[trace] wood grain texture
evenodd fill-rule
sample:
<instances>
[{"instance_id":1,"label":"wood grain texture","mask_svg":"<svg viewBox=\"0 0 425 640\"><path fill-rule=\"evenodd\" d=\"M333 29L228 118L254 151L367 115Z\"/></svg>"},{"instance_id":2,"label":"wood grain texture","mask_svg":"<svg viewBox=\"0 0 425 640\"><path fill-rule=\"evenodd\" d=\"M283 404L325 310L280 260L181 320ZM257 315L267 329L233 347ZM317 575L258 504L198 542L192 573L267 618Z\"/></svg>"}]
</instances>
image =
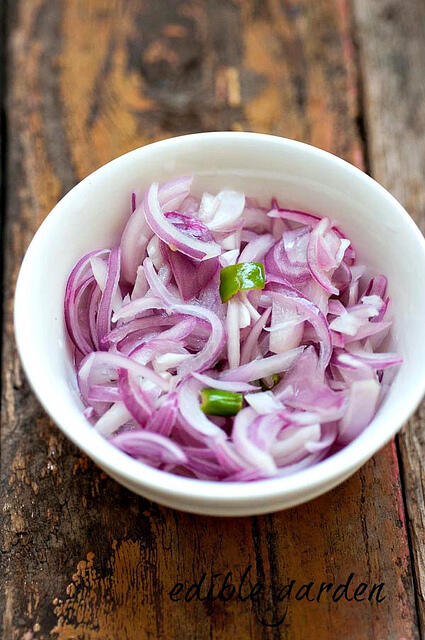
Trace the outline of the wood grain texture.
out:
<instances>
[{"instance_id":1,"label":"wood grain texture","mask_svg":"<svg viewBox=\"0 0 425 640\"><path fill-rule=\"evenodd\" d=\"M356 0L355 5L364 82L364 97L366 128L371 168L374 176L398 198L415 220L421 229L425 232L425 188L424 184L425 158L425 3L412 0L400 3L389 0ZM424 428L425 424L425 408L423 404L398 437L401 455L410 530L415 568L415 577L422 634L425 635L425 526L424 494L425 478L423 463L425 452Z\"/></svg>"},{"instance_id":2,"label":"wood grain texture","mask_svg":"<svg viewBox=\"0 0 425 640\"><path fill-rule=\"evenodd\" d=\"M363 166L362 143L358 128L359 109L358 80L349 9L345 0L207 0L148 0L144 2L100 0L22 0L9 4L8 180L3 371L1 496L4 505L1 556L4 575L1 609L4 639L131 640L157 639L214 640L342 638L385 640L418 638L413 588L396 451L390 444L343 486L306 505L282 513L250 519L214 519L175 512L136 497L112 481L63 438L38 405L21 371L13 340L12 301L14 284L22 256L36 228L57 199L82 177L111 158L147 142L175 134L214 129L251 129L299 138L332 151ZM276 598L276 590L293 578L299 583L343 582L354 571L357 582L386 583L384 602L311 602L291 600L284 623L277 627L262 625L275 622L285 610ZM251 580L274 586L254 601L173 603L168 594L177 580L189 585L203 574L232 572L234 582L251 563Z\"/></svg>"}]
</instances>

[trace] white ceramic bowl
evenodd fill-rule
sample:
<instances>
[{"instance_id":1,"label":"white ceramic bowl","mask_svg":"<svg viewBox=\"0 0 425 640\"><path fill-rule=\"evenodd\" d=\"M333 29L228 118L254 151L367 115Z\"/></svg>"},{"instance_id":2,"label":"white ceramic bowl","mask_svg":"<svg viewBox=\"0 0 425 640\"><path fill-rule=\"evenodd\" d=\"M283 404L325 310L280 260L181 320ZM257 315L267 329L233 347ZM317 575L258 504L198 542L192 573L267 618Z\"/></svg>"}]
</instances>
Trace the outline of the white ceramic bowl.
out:
<instances>
[{"instance_id":1,"label":"white ceramic bowl","mask_svg":"<svg viewBox=\"0 0 425 640\"><path fill-rule=\"evenodd\" d=\"M27 377L43 406L64 433L105 471L126 487L150 499L169 506L197 513L234 516L271 512L301 503L321 494L345 480L392 437L418 405L425 391L425 243L421 233L404 209L385 189L359 170L339 158L311 146L283 138L251 133L217 132L172 138L137 149L108 163L83 180L56 205L38 230L25 256L18 279L15 301L15 329L18 348ZM374 272L386 274L389 279L394 319L390 346L403 356L404 361L386 399L371 424L354 442L329 459L289 477L246 483L222 483L183 478L153 469L126 456L97 434L84 418L65 332L62 308L66 278L77 259L90 250L111 246L119 237L129 213L129 195L134 188L144 189L153 181L164 181L172 177L190 173L195 174L194 189L198 192L234 188L267 201L273 195L288 207L303 209L335 219L352 240L359 256Z\"/></svg>"}]
</instances>

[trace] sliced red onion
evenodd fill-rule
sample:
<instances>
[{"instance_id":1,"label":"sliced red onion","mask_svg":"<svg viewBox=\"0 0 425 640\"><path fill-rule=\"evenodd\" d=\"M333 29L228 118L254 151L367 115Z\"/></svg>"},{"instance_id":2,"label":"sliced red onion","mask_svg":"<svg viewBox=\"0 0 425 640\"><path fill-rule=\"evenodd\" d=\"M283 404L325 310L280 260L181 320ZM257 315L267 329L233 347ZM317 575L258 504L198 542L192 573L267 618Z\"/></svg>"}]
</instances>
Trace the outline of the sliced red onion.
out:
<instances>
[{"instance_id":1,"label":"sliced red onion","mask_svg":"<svg viewBox=\"0 0 425 640\"><path fill-rule=\"evenodd\" d=\"M296 358L302 353L305 347L298 347L287 352L252 361L246 364L219 374L220 380L225 381L235 381L248 382L257 380L283 371L287 371Z\"/></svg>"},{"instance_id":2,"label":"sliced red onion","mask_svg":"<svg viewBox=\"0 0 425 640\"><path fill-rule=\"evenodd\" d=\"M89 406L84 409L83 414L86 419L90 421L90 420L94 419L95 415L95 411L94 411L93 407Z\"/></svg>"},{"instance_id":3,"label":"sliced red onion","mask_svg":"<svg viewBox=\"0 0 425 640\"><path fill-rule=\"evenodd\" d=\"M364 298L365 302L346 309L329 324L330 329L349 336L356 336L359 330L369 324L369 320L379 315L379 312L381 305L370 304Z\"/></svg>"},{"instance_id":4,"label":"sliced red onion","mask_svg":"<svg viewBox=\"0 0 425 640\"><path fill-rule=\"evenodd\" d=\"M308 266L313 277L328 293L335 295L339 295L339 290L333 285L329 274L326 272L333 268L323 260L323 251L322 254L322 261L320 258L320 244L324 242L324 237L330 226L330 222L327 218L323 218L313 229L310 234L307 252L307 260Z\"/></svg>"},{"instance_id":5,"label":"sliced red onion","mask_svg":"<svg viewBox=\"0 0 425 640\"><path fill-rule=\"evenodd\" d=\"M302 211L280 208L276 200L272 200L272 210L267 213L270 218L278 218L294 222L313 227L319 223L321 219L319 216ZM345 252L345 257L351 265L354 261L356 256L353 248L350 245ZM340 229L333 224L332 226L337 235L342 239L346 239L346 237Z\"/></svg>"},{"instance_id":6,"label":"sliced red onion","mask_svg":"<svg viewBox=\"0 0 425 640\"><path fill-rule=\"evenodd\" d=\"M257 206L252 206L252 204L248 204L249 199L246 199L246 206L243 214L244 226L245 229L249 229L258 233L270 233L272 230L273 222L266 214L268 209Z\"/></svg>"},{"instance_id":7,"label":"sliced red onion","mask_svg":"<svg viewBox=\"0 0 425 640\"><path fill-rule=\"evenodd\" d=\"M146 429L160 434L165 437L170 436L176 422L178 414L178 401L176 392L172 392L167 395L159 408L151 414L146 424Z\"/></svg>"},{"instance_id":8,"label":"sliced red onion","mask_svg":"<svg viewBox=\"0 0 425 640\"><path fill-rule=\"evenodd\" d=\"M129 422L132 418L124 403L120 401L112 405L97 421L94 426L95 430L100 434L106 437L110 436L118 430L122 426Z\"/></svg>"},{"instance_id":9,"label":"sliced red onion","mask_svg":"<svg viewBox=\"0 0 425 640\"><path fill-rule=\"evenodd\" d=\"M121 241L122 265L122 276L128 282L133 283L136 275L137 268L141 263L145 254L147 244L152 236L152 231L146 220L145 213L144 202L142 201L130 217L122 235ZM182 203L189 193L193 178L190 176L176 179L162 185L159 191L159 203L162 208L172 209L176 208Z\"/></svg>"},{"instance_id":10,"label":"sliced red onion","mask_svg":"<svg viewBox=\"0 0 425 640\"><path fill-rule=\"evenodd\" d=\"M233 392L253 392L258 391L259 388L253 385L251 385L245 382L224 382L218 378L212 377L208 375L194 372L192 376L204 384L204 386L226 391Z\"/></svg>"},{"instance_id":11,"label":"sliced red onion","mask_svg":"<svg viewBox=\"0 0 425 640\"><path fill-rule=\"evenodd\" d=\"M231 440L220 439L215 444L214 452L218 463L223 472L224 478L225 479L227 475L232 474L246 472L248 467L251 467L239 454L235 445Z\"/></svg>"},{"instance_id":12,"label":"sliced red onion","mask_svg":"<svg viewBox=\"0 0 425 640\"><path fill-rule=\"evenodd\" d=\"M134 430L122 433L114 437L111 441L112 444L126 453L141 460L145 460L150 463L163 464L173 464L171 465L183 464L187 462L187 458L182 448L168 438L156 433L151 432L144 430Z\"/></svg>"},{"instance_id":13,"label":"sliced red onion","mask_svg":"<svg viewBox=\"0 0 425 640\"><path fill-rule=\"evenodd\" d=\"M370 423L375 413L380 390L380 385L376 380L372 379L353 381L349 390L348 403L344 414L341 419L338 440L339 444L348 444Z\"/></svg>"},{"instance_id":14,"label":"sliced red onion","mask_svg":"<svg viewBox=\"0 0 425 640\"><path fill-rule=\"evenodd\" d=\"M285 404L295 409L304 410L316 414L318 421L322 423L333 422L340 419L345 414L347 398L345 393L335 391L324 385L322 385L316 389L300 391L302 392L284 398Z\"/></svg>"},{"instance_id":15,"label":"sliced red onion","mask_svg":"<svg viewBox=\"0 0 425 640\"><path fill-rule=\"evenodd\" d=\"M239 254L239 250L237 249L234 249L226 251L220 255L219 260L220 265L223 267L235 264L238 258Z\"/></svg>"},{"instance_id":16,"label":"sliced red onion","mask_svg":"<svg viewBox=\"0 0 425 640\"><path fill-rule=\"evenodd\" d=\"M251 481L276 476L283 477L317 463L349 442L369 424L390 385L401 359L394 353L377 352L391 326L386 277L379 274L364 283L365 266L356 264L355 252L349 240L331 220L301 211L282 209L274 199L271 212L252 199L236 192L204 193L201 200L190 193L191 178L178 178L159 187L155 183L146 191L144 199L136 192L131 195L131 215L117 248L88 253L74 267L67 282L64 305L66 327L74 347L73 358L86 417L98 431L131 456L166 471L211 481ZM262 291L241 292L224 305L219 295L219 269L237 262L265 262L266 286ZM200 408L200 390L204 387L245 394L244 407L235 418L207 417Z\"/></svg>"},{"instance_id":17,"label":"sliced red onion","mask_svg":"<svg viewBox=\"0 0 425 640\"><path fill-rule=\"evenodd\" d=\"M326 382L323 369L319 365L318 358L313 347L308 347L295 362L288 373L277 386L274 391L279 400L289 407L308 412L320 422L330 422L340 419L344 411L346 400L345 391L339 392L332 390ZM307 419L307 424L311 424L311 419ZM290 422L296 419L289 416ZM296 424L301 424L297 419Z\"/></svg>"},{"instance_id":18,"label":"sliced red onion","mask_svg":"<svg viewBox=\"0 0 425 640\"><path fill-rule=\"evenodd\" d=\"M242 251L237 262L262 262L266 254L271 248L275 244L275 240L271 234L258 235L257 237L249 242Z\"/></svg>"},{"instance_id":19,"label":"sliced red onion","mask_svg":"<svg viewBox=\"0 0 425 640\"><path fill-rule=\"evenodd\" d=\"M261 294L260 290L252 290L254 291L247 292L243 291L239 292L239 298L249 315L251 320L255 322L260 318L260 314L257 309L259 302L259 295L257 298L256 294ZM247 326L251 324L251 321L245 325Z\"/></svg>"},{"instance_id":20,"label":"sliced red onion","mask_svg":"<svg viewBox=\"0 0 425 640\"><path fill-rule=\"evenodd\" d=\"M270 307L265 310L261 316L256 322L252 328L242 347L240 361L243 366L256 357L255 349L262 331L264 329L272 310Z\"/></svg>"},{"instance_id":21,"label":"sliced red onion","mask_svg":"<svg viewBox=\"0 0 425 640\"><path fill-rule=\"evenodd\" d=\"M299 462L310 453L311 444L320 442L321 434L320 424L315 424L303 427L289 426L281 430L279 436L272 445L271 452L276 463L280 467L284 467Z\"/></svg>"},{"instance_id":22,"label":"sliced red onion","mask_svg":"<svg viewBox=\"0 0 425 640\"><path fill-rule=\"evenodd\" d=\"M307 455L298 462L281 467L278 470L278 477L284 477L297 473L303 469L314 466L319 462L326 457L328 452L325 448L325 450L320 451Z\"/></svg>"},{"instance_id":23,"label":"sliced red onion","mask_svg":"<svg viewBox=\"0 0 425 640\"><path fill-rule=\"evenodd\" d=\"M211 311L199 305L194 305L182 304L175 297L171 295L159 280L151 262L147 257L144 262L145 273L152 290L162 300L168 311L196 317L209 323L211 328L211 332L204 349L188 361L184 362L179 369L179 374L184 375L193 371L202 371L215 362L223 347L225 338L225 334L223 325L219 318Z\"/></svg>"},{"instance_id":24,"label":"sliced red onion","mask_svg":"<svg viewBox=\"0 0 425 640\"><path fill-rule=\"evenodd\" d=\"M320 221L320 217L306 212L288 209L280 208L276 200L272 200L272 208L267 215L271 218L280 218L305 225L313 227Z\"/></svg>"},{"instance_id":25,"label":"sliced red onion","mask_svg":"<svg viewBox=\"0 0 425 640\"><path fill-rule=\"evenodd\" d=\"M189 434L198 439L202 440L206 438L214 441L227 438L225 432L211 421L202 411L200 407L200 398L199 393L203 386L200 381L190 378L181 383L178 393L178 407L185 426Z\"/></svg>"},{"instance_id":26,"label":"sliced red onion","mask_svg":"<svg viewBox=\"0 0 425 640\"><path fill-rule=\"evenodd\" d=\"M96 256L100 257L108 255L109 250L101 250L99 251L92 251L79 260L69 275L66 287L64 299L64 314L67 330L70 337L76 348L85 356L92 351L92 347L83 333L78 318L78 312L77 295L84 281L87 287L92 282L91 275L89 272L91 268L90 263L91 258Z\"/></svg>"},{"instance_id":27,"label":"sliced red onion","mask_svg":"<svg viewBox=\"0 0 425 640\"><path fill-rule=\"evenodd\" d=\"M162 209L167 210L178 209L183 203L189 195L193 180L193 176L189 175L175 178L161 185L159 189L159 201Z\"/></svg>"},{"instance_id":28,"label":"sliced red onion","mask_svg":"<svg viewBox=\"0 0 425 640\"><path fill-rule=\"evenodd\" d=\"M90 259L92 271L98 285L101 294L103 293L107 284L108 274L108 264L101 258L96 256ZM112 310L117 311L121 307L122 303L122 298L119 286L117 286L115 291L112 297Z\"/></svg>"},{"instance_id":29,"label":"sliced red onion","mask_svg":"<svg viewBox=\"0 0 425 640\"><path fill-rule=\"evenodd\" d=\"M343 261L342 261L336 269L333 274L333 284L339 291L344 292L350 285L352 281L352 276L351 271L348 265Z\"/></svg>"},{"instance_id":30,"label":"sliced red onion","mask_svg":"<svg viewBox=\"0 0 425 640\"><path fill-rule=\"evenodd\" d=\"M255 433L258 419L255 411L250 407L241 410L236 416L234 420L232 432L232 438L237 451L241 457L254 467L259 469L267 475L275 475L277 468L272 456L266 449L263 442L258 442L259 439L257 435L257 443ZM253 428L254 434L252 432Z\"/></svg>"},{"instance_id":31,"label":"sliced red onion","mask_svg":"<svg viewBox=\"0 0 425 640\"><path fill-rule=\"evenodd\" d=\"M307 251L310 233L307 227L300 227L296 229L285 230L282 234L283 245L288 258L291 264L306 265L307 261Z\"/></svg>"},{"instance_id":32,"label":"sliced red onion","mask_svg":"<svg viewBox=\"0 0 425 640\"><path fill-rule=\"evenodd\" d=\"M316 441L312 440L308 441L305 445L305 448L311 453L321 452L326 450L335 443L338 433L338 427L337 422L333 422L321 425L321 429L320 440Z\"/></svg>"},{"instance_id":33,"label":"sliced red onion","mask_svg":"<svg viewBox=\"0 0 425 640\"><path fill-rule=\"evenodd\" d=\"M265 258L265 265L267 273L279 275L287 281L295 285L299 285L308 281L311 276L307 264L297 263L291 263L287 255L284 244L283 238L270 249Z\"/></svg>"},{"instance_id":34,"label":"sliced red onion","mask_svg":"<svg viewBox=\"0 0 425 640\"><path fill-rule=\"evenodd\" d=\"M214 237L208 227L199 219L189 215L176 211L166 211L164 215L167 221L171 223L181 232L188 237L205 242L210 242L214 241Z\"/></svg>"},{"instance_id":35,"label":"sliced red onion","mask_svg":"<svg viewBox=\"0 0 425 640\"><path fill-rule=\"evenodd\" d=\"M198 262L179 252L172 250L166 243L161 243L161 247L165 260L169 263L181 297L185 301L191 300L199 295L216 273L219 266L218 258L216 257Z\"/></svg>"},{"instance_id":36,"label":"sliced red onion","mask_svg":"<svg viewBox=\"0 0 425 640\"><path fill-rule=\"evenodd\" d=\"M320 311L326 317L328 313L328 307L330 300L330 294L321 287L315 280L311 279L310 281L300 286L300 290L302 297L309 299Z\"/></svg>"},{"instance_id":37,"label":"sliced red onion","mask_svg":"<svg viewBox=\"0 0 425 640\"><path fill-rule=\"evenodd\" d=\"M148 364L153 359L165 354L186 354L186 351L179 340L162 339L162 334L158 334L147 341L143 341L139 344L128 354L130 358L144 365Z\"/></svg>"},{"instance_id":38,"label":"sliced red onion","mask_svg":"<svg viewBox=\"0 0 425 640\"><path fill-rule=\"evenodd\" d=\"M335 316L340 316L346 313L346 309L340 300L333 299L329 301L328 309L328 313Z\"/></svg>"},{"instance_id":39,"label":"sliced red onion","mask_svg":"<svg viewBox=\"0 0 425 640\"><path fill-rule=\"evenodd\" d=\"M283 405L275 396L270 390L265 392L251 393L246 395L245 398L246 402L259 414L265 414L274 413L278 412L283 409Z\"/></svg>"},{"instance_id":40,"label":"sliced red onion","mask_svg":"<svg viewBox=\"0 0 425 640\"><path fill-rule=\"evenodd\" d=\"M384 322L370 322L366 323L358 329L357 333L353 336L349 335L345 336L345 344L348 344L352 342L356 342L363 339L372 337L373 338L379 334L380 334L381 338L379 341L374 343L374 348L378 348L382 340L385 336L392 323L383 321Z\"/></svg>"},{"instance_id":41,"label":"sliced red onion","mask_svg":"<svg viewBox=\"0 0 425 640\"><path fill-rule=\"evenodd\" d=\"M331 340L333 348L344 348L345 346L345 335L334 331L331 331Z\"/></svg>"},{"instance_id":42,"label":"sliced red onion","mask_svg":"<svg viewBox=\"0 0 425 640\"><path fill-rule=\"evenodd\" d=\"M295 303L291 300L287 298L282 299L278 293L273 293L272 296L273 301L272 306L272 317L271 326L269 330L270 334L269 348L272 353L283 353L300 345L303 336L305 316L299 314Z\"/></svg>"},{"instance_id":43,"label":"sliced red onion","mask_svg":"<svg viewBox=\"0 0 425 640\"><path fill-rule=\"evenodd\" d=\"M132 320L142 313L155 309L165 309L163 302L158 297L144 297L146 298L137 299L126 304L123 304L119 311L112 316L112 322L123 321L128 321Z\"/></svg>"},{"instance_id":44,"label":"sliced red onion","mask_svg":"<svg viewBox=\"0 0 425 640\"><path fill-rule=\"evenodd\" d=\"M148 394L144 392L138 383L137 379L126 371L122 369L119 374L119 388L122 400L126 408L137 423L141 426L145 426L153 411L154 407Z\"/></svg>"},{"instance_id":45,"label":"sliced red onion","mask_svg":"<svg viewBox=\"0 0 425 640\"><path fill-rule=\"evenodd\" d=\"M221 253L221 249L219 245L213 241L207 242L199 240L184 233L174 224L166 218L161 209L158 197L158 183L153 183L147 191L145 196L144 205L146 220L154 233L164 242L173 248L190 257L200 260L217 256Z\"/></svg>"},{"instance_id":46,"label":"sliced red onion","mask_svg":"<svg viewBox=\"0 0 425 640\"><path fill-rule=\"evenodd\" d=\"M177 349L173 349L173 353L163 353L155 356L153 363L154 368L159 374L163 373L173 371L179 368L182 363L191 358L191 353L183 353Z\"/></svg>"},{"instance_id":47,"label":"sliced red onion","mask_svg":"<svg viewBox=\"0 0 425 640\"><path fill-rule=\"evenodd\" d=\"M112 249L109 256L105 286L100 299L97 317L97 330L99 345L100 349L107 350L108 344L104 342L105 336L111 331L111 317L114 297L117 291L120 273L120 249L118 245Z\"/></svg>"},{"instance_id":48,"label":"sliced red onion","mask_svg":"<svg viewBox=\"0 0 425 640\"><path fill-rule=\"evenodd\" d=\"M88 396L88 402L92 403L95 402L102 402L113 403L117 402L121 400L121 395L120 391L117 386L105 385L93 385L89 387Z\"/></svg>"},{"instance_id":49,"label":"sliced red onion","mask_svg":"<svg viewBox=\"0 0 425 640\"><path fill-rule=\"evenodd\" d=\"M336 363L340 366L351 368L358 366L358 362L375 370L382 369L401 364L403 360L395 353L383 353L353 352L341 352L336 357Z\"/></svg>"},{"instance_id":50,"label":"sliced red onion","mask_svg":"<svg viewBox=\"0 0 425 640\"><path fill-rule=\"evenodd\" d=\"M106 370L111 369L122 369L135 376L138 376L150 380L164 391L168 391L168 385L163 378L157 374L151 369L127 357L117 354L109 352L92 352L82 361L79 372L79 377L81 381L81 372L87 368L90 372L94 369Z\"/></svg>"},{"instance_id":51,"label":"sliced red onion","mask_svg":"<svg viewBox=\"0 0 425 640\"><path fill-rule=\"evenodd\" d=\"M185 213L194 217L199 216L200 201L199 198L189 195L185 199L178 207L178 209L181 213Z\"/></svg>"},{"instance_id":52,"label":"sliced red onion","mask_svg":"<svg viewBox=\"0 0 425 640\"><path fill-rule=\"evenodd\" d=\"M107 340L111 343L116 343L121 341L133 333L138 332L142 333L152 331L153 328L163 327L173 325L182 319L182 316L167 317L155 316L150 315L146 317L136 319L115 328L107 336Z\"/></svg>"},{"instance_id":53,"label":"sliced red onion","mask_svg":"<svg viewBox=\"0 0 425 640\"><path fill-rule=\"evenodd\" d=\"M90 298L89 307L89 330L90 334L95 350L99 350L99 345L97 329L97 314L100 300L102 292L98 287L94 287Z\"/></svg>"},{"instance_id":54,"label":"sliced red onion","mask_svg":"<svg viewBox=\"0 0 425 640\"><path fill-rule=\"evenodd\" d=\"M304 317L311 324L315 331L320 344L320 364L324 370L329 363L332 352L331 338L329 328L326 319L319 309L311 302L285 286L277 285L277 292L282 299L294 304L301 317Z\"/></svg>"}]
</instances>

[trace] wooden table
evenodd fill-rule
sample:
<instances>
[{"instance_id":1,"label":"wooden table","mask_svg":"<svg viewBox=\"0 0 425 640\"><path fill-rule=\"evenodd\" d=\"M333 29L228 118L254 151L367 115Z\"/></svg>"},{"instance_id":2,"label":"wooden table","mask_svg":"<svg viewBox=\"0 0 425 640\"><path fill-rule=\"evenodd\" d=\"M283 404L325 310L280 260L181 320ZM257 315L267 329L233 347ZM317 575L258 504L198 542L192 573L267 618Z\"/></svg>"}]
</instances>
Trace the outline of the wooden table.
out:
<instances>
[{"instance_id":1,"label":"wooden table","mask_svg":"<svg viewBox=\"0 0 425 640\"><path fill-rule=\"evenodd\" d=\"M398 437L342 486L306 505L273 515L241 519L215 519L176 512L139 498L112 481L65 439L44 414L22 374L14 343L12 317L14 283L22 257L34 232L55 202L86 174L121 153L160 138L197 131L229 129L268 132L307 141L338 154L371 173L399 198L419 224L425 224L425 0L304 0L8 0L5 12L3 47L7 56L2 153L4 173L2 199L5 221L3 380L1 474L3 595L0 602L4 640L40 640L44 638L103 640L183 639L402 640L424 637L425 545L424 535L423 408ZM186 589L203 575L230 573L234 585L251 564L250 579L266 588L251 600L217 598L213 601L176 601L169 595L177 581ZM322 600L279 600L279 588L291 581L341 584L353 573L355 583L382 584L383 601Z\"/></svg>"}]
</instances>

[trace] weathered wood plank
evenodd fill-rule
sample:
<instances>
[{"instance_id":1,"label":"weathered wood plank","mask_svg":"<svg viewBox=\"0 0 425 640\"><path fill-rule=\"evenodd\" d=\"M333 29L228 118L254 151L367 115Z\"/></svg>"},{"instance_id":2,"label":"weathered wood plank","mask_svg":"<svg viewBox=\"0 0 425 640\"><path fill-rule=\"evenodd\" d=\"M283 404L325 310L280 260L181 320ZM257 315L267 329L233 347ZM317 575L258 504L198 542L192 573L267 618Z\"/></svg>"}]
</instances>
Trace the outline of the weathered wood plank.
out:
<instances>
[{"instance_id":1,"label":"weathered wood plank","mask_svg":"<svg viewBox=\"0 0 425 640\"><path fill-rule=\"evenodd\" d=\"M425 231L425 190L424 183L425 161L425 5L422 1L408 0L400 4L389 0L356 0L355 4L363 73L366 128L372 174L401 201L423 231ZM425 637L425 526L424 492L425 478L423 463L425 453L424 430L425 425L424 404L397 438L401 454L410 530L415 568L415 581L418 597L422 636Z\"/></svg>"},{"instance_id":2,"label":"weathered wood plank","mask_svg":"<svg viewBox=\"0 0 425 640\"><path fill-rule=\"evenodd\" d=\"M20 371L12 334L12 291L22 255L33 233L51 206L74 182L110 158L146 142L169 135L207 129L254 129L307 140L362 165L362 146L356 123L358 112L357 75L346 0L226 1L197 2L193 0L139 2L22 0L10 6L8 126L11 136L8 160L9 195L7 213L1 496L5 502L2 553L5 574L2 607L4 638L35 639L141 640L145 638L225 639L267 638L320 639L340 637L412 639L417 637L410 564L395 448L389 445L343 486L307 505L268 517L230 520L203 518L168 510L134 496L109 479L59 434L40 408ZM203 574L232 572L234 584L250 564L252 580L276 587L273 595L269 589L254 601L173 602L168 594L178 580L188 586ZM264 626L283 616L287 602L277 603L278 587L293 579L299 584L343 583L353 571L356 582L384 583L384 602L315 601L290 601L286 618L279 627Z\"/></svg>"}]
</instances>

